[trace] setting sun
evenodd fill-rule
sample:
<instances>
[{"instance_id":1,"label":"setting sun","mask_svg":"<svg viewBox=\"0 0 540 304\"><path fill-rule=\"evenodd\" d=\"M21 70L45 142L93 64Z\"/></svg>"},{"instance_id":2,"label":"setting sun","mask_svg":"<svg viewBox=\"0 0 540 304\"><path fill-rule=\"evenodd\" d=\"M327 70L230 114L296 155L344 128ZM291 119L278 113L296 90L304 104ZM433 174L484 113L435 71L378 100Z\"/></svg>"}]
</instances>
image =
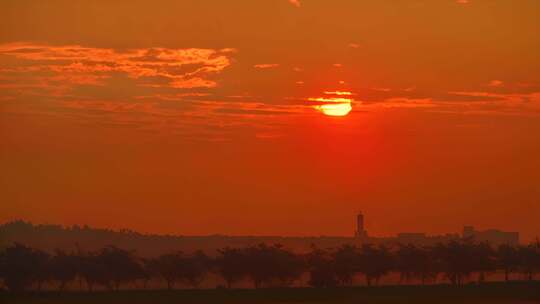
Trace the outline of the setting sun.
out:
<instances>
[{"instance_id":1,"label":"setting sun","mask_svg":"<svg viewBox=\"0 0 540 304\"><path fill-rule=\"evenodd\" d=\"M326 104L318 106L315 107L324 114L330 116L345 116L349 114L352 109L351 103L338 103L334 104Z\"/></svg>"},{"instance_id":2,"label":"setting sun","mask_svg":"<svg viewBox=\"0 0 540 304\"><path fill-rule=\"evenodd\" d=\"M309 98L308 100L314 102L318 102L319 104L314 106L315 109L321 112L326 115L331 116L345 116L349 114L352 110L352 103L353 99L343 96L350 96L354 95L350 92L344 91L325 91L324 93L326 97Z\"/></svg>"}]
</instances>

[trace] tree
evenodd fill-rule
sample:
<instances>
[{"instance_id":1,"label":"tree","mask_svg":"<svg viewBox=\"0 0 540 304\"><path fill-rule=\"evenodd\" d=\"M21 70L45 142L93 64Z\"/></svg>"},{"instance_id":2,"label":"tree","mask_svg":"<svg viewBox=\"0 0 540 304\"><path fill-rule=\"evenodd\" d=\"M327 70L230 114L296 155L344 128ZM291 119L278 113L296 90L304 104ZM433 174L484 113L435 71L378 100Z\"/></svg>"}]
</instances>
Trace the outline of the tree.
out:
<instances>
[{"instance_id":1,"label":"tree","mask_svg":"<svg viewBox=\"0 0 540 304\"><path fill-rule=\"evenodd\" d=\"M115 290L119 290L121 284L132 282L143 277L143 269L136 259L134 253L114 246L109 246L102 249L99 253L97 257L100 263L105 267L108 281L110 282L110 286L113 286Z\"/></svg>"},{"instance_id":2,"label":"tree","mask_svg":"<svg viewBox=\"0 0 540 304\"><path fill-rule=\"evenodd\" d=\"M368 244L364 244L361 248L359 267L360 272L364 274L366 278L366 282L368 286L372 286L373 283L377 284L382 276L383 276L390 272L394 267L394 260L388 248L384 246L380 246L376 247L372 245Z\"/></svg>"},{"instance_id":3,"label":"tree","mask_svg":"<svg viewBox=\"0 0 540 304\"><path fill-rule=\"evenodd\" d=\"M474 270L474 266L472 262L472 259L474 255L474 251L472 243L468 240L460 240L458 241L451 241L446 244L439 244L436 249L437 254L440 259L442 267L442 271L453 285L462 285L465 279L469 277Z\"/></svg>"},{"instance_id":4,"label":"tree","mask_svg":"<svg viewBox=\"0 0 540 304\"><path fill-rule=\"evenodd\" d=\"M255 288L277 283L282 284L290 284L302 274L303 270L302 263L300 259L292 253L286 250L280 245L274 245L270 246L265 244L258 245L249 247L244 250L245 260L245 270L247 275L253 282Z\"/></svg>"},{"instance_id":5,"label":"tree","mask_svg":"<svg viewBox=\"0 0 540 304\"><path fill-rule=\"evenodd\" d=\"M396 253L396 262L395 266L396 270L400 273L400 282L408 282L415 278L415 274L419 268L420 261L422 258L418 249L415 245L411 244L404 245L399 243L399 247Z\"/></svg>"},{"instance_id":6,"label":"tree","mask_svg":"<svg viewBox=\"0 0 540 304\"><path fill-rule=\"evenodd\" d=\"M218 250L218 256L215 261L216 270L226 282L228 288L231 288L234 283L239 281L246 276L245 263L245 253L242 249L226 247Z\"/></svg>"},{"instance_id":7,"label":"tree","mask_svg":"<svg viewBox=\"0 0 540 304\"><path fill-rule=\"evenodd\" d=\"M276 261L273 266L275 279L283 286L289 286L295 281L299 279L305 271L306 267L304 259L300 256L290 251L284 249L280 246L275 246L274 250Z\"/></svg>"},{"instance_id":8,"label":"tree","mask_svg":"<svg viewBox=\"0 0 540 304\"><path fill-rule=\"evenodd\" d=\"M362 257L360 250L356 246L350 245L343 245L336 250L333 254L334 269L336 277L340 285L344 286L348 286L352 285L354 275L358 272L361 267L361 263Z\"/></svg>"},{"instance_id":9,"label":"tree","mask_svg":"<svg viewBox=\"0 0 540 304\"><path fill-rule=\"evenodd\" d=\"M494 272L497 268L495 253L493 249L488 242L483 242L481 243L473 244L473 252L471 258L471 262L473 265L475 271L478 272L478 282L481 283L485 281L486 273Z\"/></svg>"},{"instance_id":10,"label":"tree","mask_svg":"<svg viewBox=\"0 0 540 304\"><path fill-rule=\"evenodd\" d=\"M309 273L310 277L308 283L310 286L318 288L335 287L338 283L338 282L335 270L334 261L330 252L327 250L320 249L312 245L312 251L306 256Z\"/></svg>"},{"instance_id":11,"label":"tree","mask_svg":"<svg viewBox=\"0 0 540 304\"><path fill-rule=\"evenodd\" d=\"M400 281L408 282L414 279L419 279L423 285L429 281L435 281L437 276L437 263L434 257L432 248L428 247L419 247L412 244L404 245L400 244L396 253L395 254L395 268L400 274Z\"/></svg>"},{"instance_id":12,"label":"tree","mask_svg":"<svg viewBox=\"0 0 540 304\"><path fill-rule=\"evenodd\" d=\"M180 280L180 274L179 276L178 266L181 262L183 254L182 252L174 252L176 253L165 254L158 257L151 262L152 268L154 272L158 274L166 281L167 287L170 290L174 288L176 283Z\"/></svg>"},{"instance_id":13,"label":"tree","mask_svg":"<svg viewBox=\"0 0 540 304\"><path fill-rule=\"evenodd\" d=\"M146 263L146 275L156 274L163 278L166 281L168 289L173 289L178 282L182 282L194 288L198 287L211 266L211 259L205 255L202 251L198 251L191 255L184 254L183 252L178 252L162 255L155 259L149 260Z\"/></svg>"},{"instance_id":14,"label":"tree","mask_svg":"<svg viewBox=\"0 0 540 304\"><path fill-rule=\"evenodd\" d=\"M35 284L38 291L41 291L42 286L46 281L50 280L52 275L50 267L50 261L51 257L49 253L41 250L33 249L33 254L35 262L35 267L33 270L33 279Z\"/></svg>"},{"instance_id":15,"label":"tree","mask_svg":"<svg viewBox=\"0 0 540 304\"><path fill-rule=\"evenodd\" d=\"M113 289L110 282L107 267L100 258L99 252L90 252L84 253L80 252L78 256L79 264L78 268L79 270L79 274L83 277L86 282L87 287L88 291L92 292L97 284L98 285L107 287L109 289Z\"/></svg>"},{"instance_id":16,"label":"tree","mask_svg":"<svg viewBox=\"0 0 540 304\"><path fill-rule=\"evenodd\" d=\"M73 254L69 254L61 250L57 250L55 255L52 258L50 262L51 278L59 282L59 289L60 291L64 290L67 283L75 279L79 271L79 257Z\"/></svg>"},{"instance_id":17,"label":"tree","mask_svg":"<svg viewBox=\"0 0 540 304\"><path fill-rule=\"evenodd\" d=\"M536 273L540 272L540 241L537 241L528 245L524 246L520 246L517 253L519 257L519 266L520 270L526 278L527 280L532 281Z\"/></svg>"},{"instance_id":18,"label":"tree","mask_svg":"<svg viewBox=\"0 0 540 304\"><path fill-rule=\"evenodd\" d=\"M42 251L33 249L24 245L16 243L3 251L0 259L1 263L0 268L4 279L4 283L10 291L18 292L28 290L34 282L42 282L45 276L40 272L45 271L44 268L48 255Z\"/></svg>"},{"instance_id":19,"label":"tree","mask_svg":"<svg viewBox=\"0 0 540 304\"><path fill-rule=\"evenodd\" d=\"M141 278L143 282L143 289L147 289L148 283L151 279L153 277L159 275L156 271L153 262L154 264L154 259L148 258L141 258L140 260L142 268Z\"/></svg>"},{"instance_id":20,"label":"tree","mask_svg":"<svg viewBox=\"0 0 540 304\"><path fill-rule=\"evenodd\" d=\"M509 282L509 275L513 272L518 270L520 262L520 260L517 248L511 245L503 244L498 247L496 255L497 263L499 268L503 269L505 276L505 281Z\"/></svg>"},{"instance_id":21,"label":"tree","mask_svg":"<svg viewBox=\"0 0 540 304\"><path fill-rule=\"evenodd\" d=\"M191 255L182 256L178 259L177 270L178 274L178 278L188 285L194 288L198 287L204 278L209 269L210 265L210 258L201 251L198 251Z\"/></svg>"}]
</instances>

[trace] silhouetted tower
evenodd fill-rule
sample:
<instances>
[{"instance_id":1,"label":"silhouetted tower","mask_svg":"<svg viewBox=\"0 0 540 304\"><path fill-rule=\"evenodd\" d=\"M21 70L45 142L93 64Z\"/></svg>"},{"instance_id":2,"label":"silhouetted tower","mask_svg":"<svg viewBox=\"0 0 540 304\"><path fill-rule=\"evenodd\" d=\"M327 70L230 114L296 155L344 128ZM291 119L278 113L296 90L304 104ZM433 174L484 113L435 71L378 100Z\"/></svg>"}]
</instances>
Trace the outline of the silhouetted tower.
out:
<instances>
[{"instance_id":1,"label":"silhouetted tower","mask_svg":"<svg viewBox=\"0 0 540 304\"><path fill-rule=\"evenodd\" d=\"M357 216L357 222L356 237L365 238L367 237L367 232L364 227L364 217L362 213L360 211Z\"/></svg>"},{"instance_id":2,"label":"silhouetted tower","mask_svg":"<svg viewBox=\"0 0 540 304\"><path fill-rule=\"evenodd\" d=\"M473 238L475 235L475 230L473 226L464 226L463 231L463 238Z\"/></svg>"}]
</instances>

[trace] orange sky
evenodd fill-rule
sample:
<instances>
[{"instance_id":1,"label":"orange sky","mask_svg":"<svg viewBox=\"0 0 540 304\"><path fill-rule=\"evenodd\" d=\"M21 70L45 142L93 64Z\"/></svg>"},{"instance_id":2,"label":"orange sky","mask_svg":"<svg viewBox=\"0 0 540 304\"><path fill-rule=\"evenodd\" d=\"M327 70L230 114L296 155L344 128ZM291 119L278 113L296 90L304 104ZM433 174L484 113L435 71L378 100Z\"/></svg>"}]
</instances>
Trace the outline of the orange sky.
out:
<instances>
[{"instance_id":1,"label":"orange sky","mask_svg":"<svg viewBox=\"0 0 540 304\"><path fill-rule=\"evenodd\" d=\"M526 241L540 234L540 35L540 2L535 0L443 0L377 1L345 0L233 0L229 1L187 0L71 1L3 0L0 7L0 222L18 218L40 222L68 224L83 223L99 227L130 228L146 232L185 234L353 235L355 212L364 211L371 235L390 235L402 231L435 233L458 232L464 224L521 231Z\"/></svg>"}]
</instances>

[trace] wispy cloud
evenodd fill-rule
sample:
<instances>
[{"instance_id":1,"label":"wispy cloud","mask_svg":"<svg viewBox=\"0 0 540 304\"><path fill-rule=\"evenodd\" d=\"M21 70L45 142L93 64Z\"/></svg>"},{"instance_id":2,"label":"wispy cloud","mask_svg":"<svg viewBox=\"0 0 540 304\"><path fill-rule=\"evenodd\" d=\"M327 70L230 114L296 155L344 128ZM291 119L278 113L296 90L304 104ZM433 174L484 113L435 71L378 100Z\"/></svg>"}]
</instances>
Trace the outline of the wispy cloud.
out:
<instances>
[{"instance_id":1,"label":"wispy cloud","mask_svg":"<svg viewBox=\"0 0 540 304\"><path fill-rule=\"evenodd\" d=\"M105 80L115 73L123 73L132 79L141 80L139 85L158 86L166 86L174 88L202 88L214 87L218 84L209 77L222 71L231 64L231 55L234 49L200 49L196 48L180 49L158 48L136 49L121 51L113 49L84 47L76 45L58 46L40 45L21 43L0 45L0 54L16 58L24 63L9 69L0 70L1 74L20 77L22 73L42 85L68 84L79 85L103 85Z\"/></svg>"},{"instance_id":2,"label":"wispy cloud","mask_svg":"<svg viewBox=\"0 0 540 304\"><path fill-rule=\"evenodd\" d=\"M279 64L273 63L265 63L261 64L256 64L252 67L259 69L267 69L279 67Z\"/></svg>"},{"instance_id":3,"label":"wispy cloud","mask_svg":"<svg viewBox=\"0 0 540 304\"><path fill-rule=\"evenodd\" d=\"M488 86L493 87L498 87L503 86L504 82L500 80L493 80L488 83Z\"/></svg>"}]
</instances>

